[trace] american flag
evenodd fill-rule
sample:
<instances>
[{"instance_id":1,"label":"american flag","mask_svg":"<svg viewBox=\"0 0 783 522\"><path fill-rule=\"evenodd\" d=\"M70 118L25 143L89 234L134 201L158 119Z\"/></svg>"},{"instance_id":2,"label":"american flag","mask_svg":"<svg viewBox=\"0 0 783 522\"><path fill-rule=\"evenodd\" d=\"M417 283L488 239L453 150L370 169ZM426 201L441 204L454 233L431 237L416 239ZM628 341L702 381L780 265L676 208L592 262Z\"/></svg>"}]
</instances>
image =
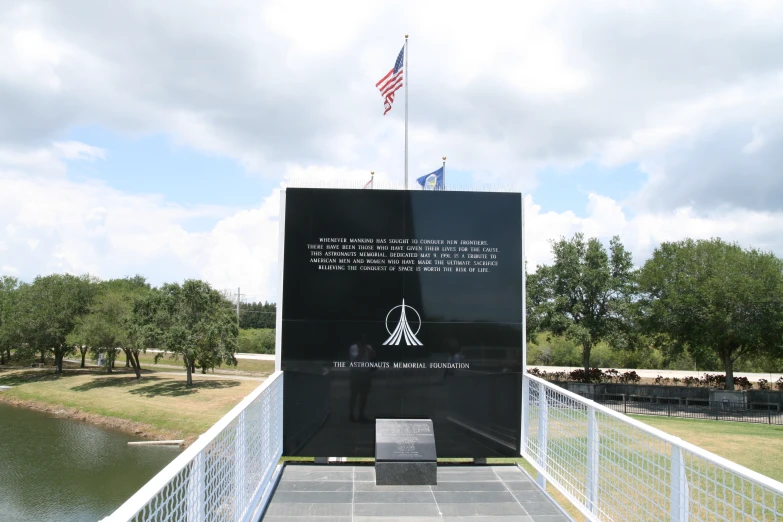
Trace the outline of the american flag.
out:
<instances>
[{"instance_id":1,"label":"american flag","mask_svg":"<svg viewBox=\"0 0 783 522\"><path fill-rule=\"evenodd\" d=\"M394 66L380 81L376 83L376 87L380 90L381 94L384 99L384 106L385 108L384 115L391 110L394 99L394 93L403 86L403 73L404 53L405 47L403 47L398 56Z\"/></svg>"}]
</instances>

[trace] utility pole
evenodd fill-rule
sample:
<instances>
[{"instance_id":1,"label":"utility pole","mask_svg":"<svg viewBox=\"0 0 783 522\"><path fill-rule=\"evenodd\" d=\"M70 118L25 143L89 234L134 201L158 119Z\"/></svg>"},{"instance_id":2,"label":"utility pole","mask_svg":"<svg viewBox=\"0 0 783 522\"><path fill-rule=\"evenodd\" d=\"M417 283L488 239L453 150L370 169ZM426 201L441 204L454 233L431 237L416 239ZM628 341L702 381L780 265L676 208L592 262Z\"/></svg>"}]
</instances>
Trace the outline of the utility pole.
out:
<instances>
[{"instance_id":1,"label":"utility pole","mask_svg":"<svg viewBox=\"0 0 783 522\"><path fill-rule=\"evenodd\" d=\"M237 292L236 312L237 316L237 321L239 327L240 321L240 295L241 297L240 291L240 287L238 287Z\"/></svg>"}]
</instances>

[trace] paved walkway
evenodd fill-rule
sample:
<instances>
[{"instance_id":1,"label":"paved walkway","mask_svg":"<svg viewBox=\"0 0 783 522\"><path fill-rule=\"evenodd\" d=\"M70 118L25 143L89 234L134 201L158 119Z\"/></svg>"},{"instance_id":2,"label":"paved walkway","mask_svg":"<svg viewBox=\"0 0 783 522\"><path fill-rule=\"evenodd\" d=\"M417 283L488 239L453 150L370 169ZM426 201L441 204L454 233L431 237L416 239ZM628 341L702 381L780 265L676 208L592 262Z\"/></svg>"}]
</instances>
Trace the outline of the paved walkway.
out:
<instances>
[{"instance_id":1,"label":"paved walkway","mask_svg":"<svg viewBox=\"0 0 783 522\"><path fill-rule=\"evenodd\" d=\"M339 522L425 522L441 520L481 522L565 522L571 520L515 465L460 466L454 465L439 465L437 486L375 486L375 468L371 465L356 465L333 464L325 465L289 464L284 467L280 481L262 520L268 522L330 521Z\"/></svg>"},{"instance_id":2,"label":"paved walkway","mask_svg":"<svg viewBox=\"0 0 783 522\"><path fill-rule=\"evenodd\" d=\"M243 353L235 353L234 355L236 359L254 360L275 361L275 354L265 354ZM162 350L151 349L147 349L146 352L149 353L160 353Z\"/></svg>"},{"instance_id":3,"label":"paved walkway","mask_svg":"<svg viewBox=\"0 0 783 522\"><path fill-rule=\"evenodd\" d=\"M616 368L617 372L635 371L640 377L647 378L654 378L659 375L670 378L675 377L681 378L691 376L699 378L705 374L724 374L723 370L709 371L695 370L691 371L643 369L636 369L632 370L626 369ZM760 379L765 379L773 383L783 376L783 373L764 373L734 372L734 377L747 377L751 382L756 382ZM536 368L549 373L563 371L570 372L576 369L582 369L581 367L551 366L529 365L528 369Z\"/></svg>"}]
</instances>

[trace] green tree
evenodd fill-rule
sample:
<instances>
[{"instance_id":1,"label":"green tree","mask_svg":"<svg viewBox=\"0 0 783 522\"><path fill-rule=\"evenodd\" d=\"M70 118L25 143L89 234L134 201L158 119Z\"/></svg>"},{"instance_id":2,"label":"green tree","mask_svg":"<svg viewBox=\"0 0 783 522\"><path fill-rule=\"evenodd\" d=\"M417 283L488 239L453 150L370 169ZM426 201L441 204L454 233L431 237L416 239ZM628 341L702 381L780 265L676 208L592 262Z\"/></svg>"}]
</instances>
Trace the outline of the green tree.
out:
<instances>
[{"instance_id":1,"label":"green tree","mask_svg":"<svg viewBox=\"0 0 783 522\"><path fill-rule=\"evenodd\" d=\"M6 364L6 361L10 359L11 353L11 348L15 346L16 330L14 323L14 301L17 296L16 291L18 289L19 283L16 278L9 276L0 276L0 364Z\"/></svg>"},{"instance_id":2,"label":"green tree","mask_svg":"<svg viewBox=\"0 0 783 522\"><path fill-rule=\"evenodd\" d=\"M81 367L84 367L86 351L90 349L97 355L102 354L106 356L108 374L112 372L114 363L119 349L124 351L128 362L133 368L137 378L142 377L138 354L142 347L137 342L132 322L133 308L136 301L141 299L150 291L150 287L140 275L133 278L114 279L98 283L98 293L87 314L79 319L73 331L68 337L68 343L78 345L82 356Z\"/></svg>"},{"instance_id":3,"label":"green tree","mask_svg":"<svg viewBox=\"0 0 783 522\"><path fill-rule=\"evenodd\" d=\"M678 242L662 243L643 267L639 281L643 296L645 325L650 331L663 333L674 342L676 349L689 351L694 359L705 358L710 350L718 356L726 373L726 390L734 390L733 370L736 360L757 356L779 356L783 350L783 262L772 254L754 249L744 250L735 243L730 244L718 239L696 241L689 239Z\"/></svg>"},{"instance_id":4,"label":"green tree","mask_svg":"<svg viewBox=\"0 0 783 522\"><path fill-rule=\"evenodd\" d=\"M250 302L252 303L241 303L240 308L240 328L245 329L274 329L276 326L276 305L273 303Z\"/></svg>"},{"instance_id":5,"label":"green tree","mask_svg":"<svg viewBox=\"0 0 783 522\"><path fill-rule=\"evenodd\" d=\"M230 303L207 283L199 280L187 280L181 285L176 283L165 284L159 289L151 291L148 296L138 301L134 307L134 324L140 342L170 352L175 359L181 358L187 371L187 385L192 386L192 372L198 366L204 371L223 364L236 365L234 354L237 348L238 328L235 314ZM156 356L156 361L165 355L159 352Z\"/></svg>"},{"instance_id":6,"label":"green tree","mask_svg":"<svg viewBox=\"0 0 783 522\"><path fill-rule=\"evenodd\" d=\"M612 341L621 334L629 332L632 300L634 293L634 273L631 256L616 236L611 239L608 252L597 238L591 238L585 241L583 234L577 233L570 239L562 238L551 242L554 261L552 265L539 265L535 273L528 277L527 291L530 296L528 322L541 329L548 330L557 335L564 335L578 344L581 348L582 364L586 372L590 367L590 356L593 346L601 340Z\"/></svg>"},{"instance_id":7,"label":"green tree","mask_svg":"<svg viewBox=\"0 0 783 522\"><path fill-rule=\"evenodd\" d=\"M18 314L15 321L19 339L27 348L39 352L43 363L48 352L53 353L57 374L62 373L63 358L73 351L73 346L67 342L67 336L72 332L80 317L87 313L97 287L94 279L87 275L78 277L68 274L55 274L47 276L39 276L29 285L22 285L18 290L19 294L15 304Z\"/></svg>"}]
</instances>

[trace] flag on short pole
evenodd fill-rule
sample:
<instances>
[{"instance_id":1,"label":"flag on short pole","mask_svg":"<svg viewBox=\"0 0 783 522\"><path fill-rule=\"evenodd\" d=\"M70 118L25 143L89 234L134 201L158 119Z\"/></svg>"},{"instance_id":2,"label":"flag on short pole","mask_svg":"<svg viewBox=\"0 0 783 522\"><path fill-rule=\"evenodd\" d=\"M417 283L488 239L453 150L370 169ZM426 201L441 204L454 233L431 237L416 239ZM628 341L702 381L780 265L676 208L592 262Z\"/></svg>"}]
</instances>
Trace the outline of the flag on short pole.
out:
<instances>
[{"instance_id":1,"label":"flag on short pole","mask_svg":"<svg viewBox=\"0 0 783 522\"><path fill-rule=\"evenodd\" d=\"M369 181L363 186L363 189L367 189L369 186L371 189L373 188L374 172L375 171L371 172L371 177Z\"/></svg>"},{"instance_id":2,"label":"flag on short pole","mask_svg":"<svg viewBox=\"0 0 783 522\"><path fill-rule=\"evenodd\" d=\"M394 102L395 92L403 86L404 58L405 47L403 47L399 54L393 67L381 80L376 83L376 87L380 90L381 94L384 99L384 115L390 111Z\"/></svg>"},{"instance_id":3,"label":"flag on short pole","mask_svg":"<svg viewBox=\"0 0 783 522\"><path fill-rule=\"evenodd\" d=\"M417 182L421 185L424 190L444 190L444 167L442 167L429 174L422 176L417 179Z\"/></svg>"}]
</instances>

